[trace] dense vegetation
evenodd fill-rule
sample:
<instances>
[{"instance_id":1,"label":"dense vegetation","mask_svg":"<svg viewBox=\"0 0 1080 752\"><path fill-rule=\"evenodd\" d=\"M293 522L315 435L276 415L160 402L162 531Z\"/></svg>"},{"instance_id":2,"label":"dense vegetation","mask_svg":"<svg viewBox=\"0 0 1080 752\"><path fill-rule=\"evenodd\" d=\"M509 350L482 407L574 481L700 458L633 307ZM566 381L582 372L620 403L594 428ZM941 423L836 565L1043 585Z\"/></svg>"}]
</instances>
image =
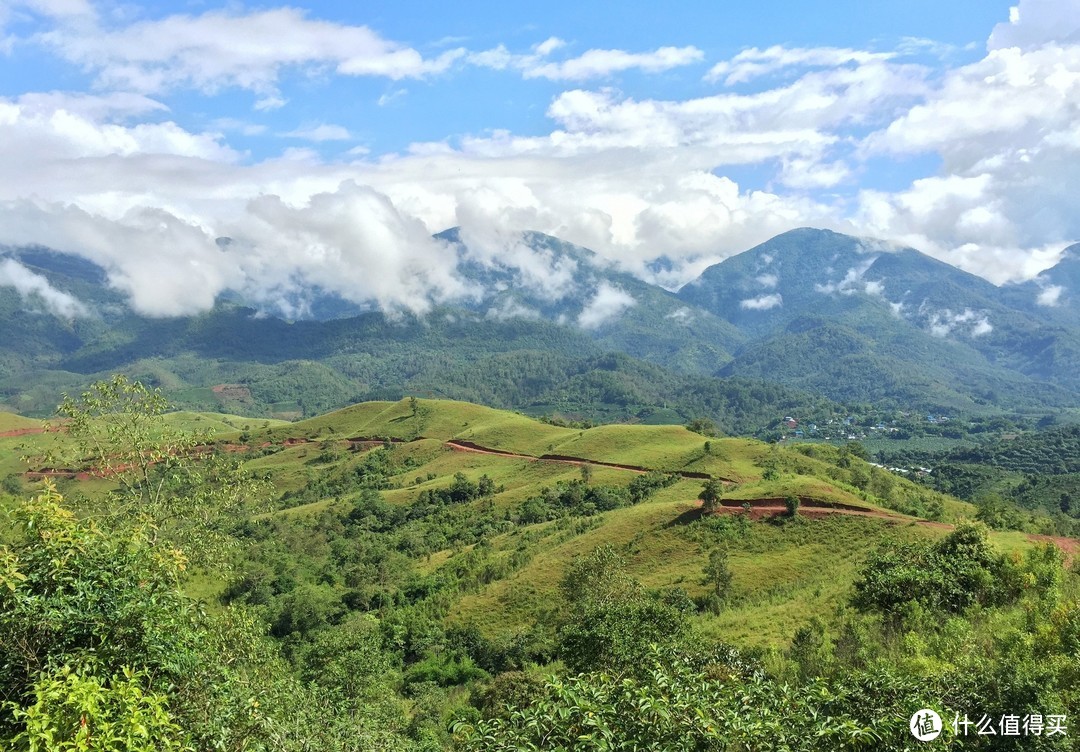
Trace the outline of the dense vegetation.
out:
<instances>
[{"instance_id":1,"label":"dense vegetation","mask_svg":"<svg viewBox=\"0 0 1080 752\"><path fill-rule=\"evenodd\" d=\"M17 524L0 556L0 733L14 749L368 750L507 749L821 750L910 748L908 719L916 709L934 708L950 723L954 714L1073 716L1080 711L1080 580L1054 546L1015 542L966 523L950 531L895 514L890 508L950 519L964 506L867 463L858 445L780 448L666 427L558 427L468 405L420 400L362 406L298 425L248 428L244 452L237 433L215 451L168 420L159 396L119 377L63 405L70 433L56 435L61 457L112 469L87 482L62 481L64 496L46 484L30 502L11 499ZM1015 739L956 736L948 728L941 746L1012 750ZM456 435L489 442L503 455L455 451L441 442ZM799 498L850 504L867 514L820 516ZM759 522L741 503L779 497L784 510ZM1024 738L1024 749L1072 749L1072 735ZM531 461L529 451L589 456L591 460ZM694 497L708 497L729 512L703 516ZM783 624L775 639L740 638L746 625L763 633ZM653 473L618 469L603 460L655 467Z\"/></svg>"},{"instance_id":2,"label":"dense vegetation","mask_svg":"<svg viewBox=\"0 0 1080 752\"><path fill-rule=\"evenodd\" d=\"M932 472L915 476L924 484L943 492L979 504L983 520L995 527L1021 529L1038 527L1068 535L1080 535L1080 425L1047 428L943 452L919 452L910 450L885 454L882 459L893 466L931 468Z\"/></svg>"}]
</instances>

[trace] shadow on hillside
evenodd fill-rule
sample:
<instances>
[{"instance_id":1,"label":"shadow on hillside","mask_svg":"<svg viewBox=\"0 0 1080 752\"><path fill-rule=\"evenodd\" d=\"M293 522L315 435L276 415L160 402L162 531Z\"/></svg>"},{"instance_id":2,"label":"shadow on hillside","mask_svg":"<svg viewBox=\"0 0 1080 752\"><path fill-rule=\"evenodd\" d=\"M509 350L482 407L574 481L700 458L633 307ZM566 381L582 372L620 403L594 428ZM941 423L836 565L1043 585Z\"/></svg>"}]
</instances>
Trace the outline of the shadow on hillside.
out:
<instances>
[{"instance_id":1,"label":"shadow on hillside","mask_svg":"<svg viewBox=\"0 0 1080 752\"><path fill-rule=\"evenodd\" d=\"M700 507L695 507L685 511L669 522L664 527L669 528L679 526L685 526L701 518L702 514Z\"/></svg>"}]
</instances>

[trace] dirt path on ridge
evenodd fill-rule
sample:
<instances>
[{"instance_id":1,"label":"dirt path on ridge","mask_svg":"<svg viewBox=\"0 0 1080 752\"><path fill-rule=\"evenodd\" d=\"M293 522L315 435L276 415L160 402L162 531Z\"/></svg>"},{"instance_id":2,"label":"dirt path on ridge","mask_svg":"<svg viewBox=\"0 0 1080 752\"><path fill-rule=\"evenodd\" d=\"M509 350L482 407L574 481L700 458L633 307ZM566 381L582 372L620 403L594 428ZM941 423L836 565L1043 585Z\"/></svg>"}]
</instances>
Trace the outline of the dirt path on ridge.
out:
<instances>
[{"instance_id":1,"label":"dirt path on ridge","mask_svg":"<svg viewBox=\"0 0 1080 752\"><path fill-rule=\"evenodd\" d=\"M634 465L599 461L581 457L553 454L547 454L536 456L517 453L485 447L470 441L452 439L444 442L444 445L453 450L520 459L533 462L542 461L568 464L577 466L588 465L614 468L642 474L654 471L653 469ZM659 471L688 478L709 479L714 477L706 473L693 471ZM735 483L730 479L719 477L715 478L725 483Z\"/></svg>"},{"instance_id":2,"label":"dirt path on ridge","mask_svg":"<svg viewBox=\"0 0 1080 752\"><path fill-rule=\"evenodd\" d=\"M866 509L842 503L832 503L808 497L800 497L799 515L810 518L819 518L835 514L873 518L906 524L913 523L922 527L943 530L953 530L956 526L948 523L909 517L887 511ZM786 515L787 511L784 499L778 497L743 500L730 499L722 501L716 514L740 514L743 510L742 503L750 503L750 518L756 521ZM1036 534L1025 534L1028 540L1035 542L1049 542L1057 546L1065 556L1065 565L1069 566L1080 554L1080 540L1065 537Z\"/></svg>"}]
</instances>

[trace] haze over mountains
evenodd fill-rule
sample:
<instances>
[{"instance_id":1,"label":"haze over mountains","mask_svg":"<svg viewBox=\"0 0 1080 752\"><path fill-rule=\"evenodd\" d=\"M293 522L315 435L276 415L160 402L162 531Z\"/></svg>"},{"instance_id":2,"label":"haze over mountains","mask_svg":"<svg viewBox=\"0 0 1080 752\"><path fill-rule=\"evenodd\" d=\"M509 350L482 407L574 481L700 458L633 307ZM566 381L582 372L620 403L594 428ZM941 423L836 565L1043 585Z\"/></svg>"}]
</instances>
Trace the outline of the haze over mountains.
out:
<instances>
[{"instance_id":1,"label":"haze over mountains","mask_svg":"<svg viewBox=\"0 0 1080 752\"><path fill-rule=\"evenodd\" d=\"M559 406L559 399L656 406L706 390L713 377L742 377L740 383L771 382L839 401L953 410L1016 409L1044 410L1077 404L1080 393L1080 246L1073 246L1057 265L1030 282L1000 287L908 248L807 228L791 231L707 269L675 293L619 270L586 249L537 233L525 233L512 263L494 250L467 246L455 229L435 236L455 258L462 295L424 314L378 312L314 288L285 302L297 318L292 324L237 294L222 296L210 313L158 320L135 315L102 269L77 257L39 249L11 249L0 255L0 313L8 323L0 337L0 399L25 412L46 412L57 389L72 389L99 374L124 368L161 384L179 404L203 405L230 394L250 395L229 408L265 412L310 414L359 397L419 391L513 407ZM237 391L208 391L222 384L239 385Z\"/></svg>"}]
</instances>

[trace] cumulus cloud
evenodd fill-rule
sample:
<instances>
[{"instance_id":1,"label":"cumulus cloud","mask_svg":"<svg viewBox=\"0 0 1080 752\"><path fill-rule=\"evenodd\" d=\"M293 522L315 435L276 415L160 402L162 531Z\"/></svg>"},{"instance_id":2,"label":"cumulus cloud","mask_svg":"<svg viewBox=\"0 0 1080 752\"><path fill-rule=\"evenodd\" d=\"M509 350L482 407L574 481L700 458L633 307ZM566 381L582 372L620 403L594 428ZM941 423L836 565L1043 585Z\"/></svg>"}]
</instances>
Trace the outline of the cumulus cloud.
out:
<instances>
[{"instance_id":1,"label":"cumulus cloud","mask_svg":"<svg viewBox=\"0 0 1080 752\"><path fill-rule=\"evenodd\" d=\"M0 240L13 244L42 243L99 261L140 310L160 315L201 310L224 288L244 289L265 302L292 300L299 285L324 283L350 300L415 309L476 292L455 272L456 255L426 236L459 224L475 263L512 271L515 282L560 300L583 284L577 261L520 243L522 230L539 230L593 249L608 263L675 288L717 261L796 226L820 226L912 246L997 282L1034 277L1053 262L1065 241L1080 237L1073 196L1080 195L1080 47L1070 29L1069 3L1022 0L1013 19L995 28L982 60L932 70L905 59L907 50L769 47L745 51L713 68L714 80L755 86L668 99L579 84L553 95L546 108L547 125L522 134L505 131L452 134L390 154L354 149L329 162L313 149L280 144L277 157L256 157L229 145L231 134L269 135L242 117L212 121L206 131L169 111L169 93L180 87L208 94L235 87L251 91L262 109L287 106L281 83L290 75L377 76L394 80L428 78L469 64L527 77L565 81L613 76L622 71L675 70L702 60L695 47L666 47L634 52L594 49L575 55L555 36L521 54L499 46L480 53L453 48L432 56L366 28L325 21L295 9L213 11L126 23L79 12L80 3L42 0L17 9L57 20L36 42L88 71L97 81L96 94L38 93L0 98ZM875 164L931 154L941 166L898 188L849 189L853 180L872 174ZM761 168L767 178L748 186L730 176L743 167ZM833 281L834 289L875 293L877 281ZM235 239L226 251L213 242L221 235ZM648 263L661 255L671 261L658 271ZM321 135L347 136L343 125Z\"/></svg>"},{"instance_id":2,"label":"cumulus cloud","mask_svg":"<svg viewBox=\"0 0 1080 752\"><path fill-rule=\"evenodd\" d=\"M25 301L31 304L40 304L49 312L61 317L70 319L88 314L86 306L74 296L54 288L45 277L32 271L12 258L0 259L0 287L13 287Z\"/></svg>"},{"instance_id":3,"label":"cumulus cloud","mask_svg":"<svg viewBox=\"0 0 1080 752\"><path fill-rule=\"evenodd\" d=\"M1056 307L1059 303L1061 296L1064 291L1064 287L1060 285L1054 285L1050 284L1043 287L1037 296L1036 301L1038 305L1046 307Z\"/></svg>"},{"instance_id":4,"label":"cumulus cloud","mask_svg":"<svg viewBox=\"0 0 1080 752\"><path fill-rule=\"evenodd\" d=\"M37 40L64 58L96 74L99 85L145 93L161 92L178 86L213 93L224 87L236 87L274 96L280 75L287 68L309 69L327 65L340 75L385 77L390 79L417 78L445 71L466 53L461 48L447 51L428 59L415 49L385 38L366 26L347 25L309 18L304 11L288 7L247 12L209 11L199 15L173 15L166 18L142 21L115 29L65 25L38 35Z\"/></svg>"},{"instance_id":5,"label":"cumulus cloud","mask_svg":"<svg viewBox=\"0 0 1080 752\"><path fill-rule=\"evenodd\" d=\"M1071 198L1080 188L1080 174L1073 168L1080 153L1080 44L1075 33L1079 17L1070 2L1024 1L1012 12L1012 21L996 26L983 59L948 71L922 101L865 138L859 148L869 157L935 154L941 159L941 173L913 181L909 188L893 192L867 191L861 194L858 221L871 234L897 239L998 282L1031 277L1050 253L1080 234L1080 225Z\"/></svg>"},{"instance_id":6,"label":"cumulus cloud","mask_svg":"<svg viewBox=\"0 0 1080 752\"><path fill-rule=\"evenodd\" d=\"M741 300L739 306L745 310L768 310L777 307L782 306L783 300L781 294L776 293L748 299Z\"/></svg>"},{"instance_id":7,"label":"cumulus cloud","mask_svg":"<svg viewBox=\"0 0 1080 752\"><path fill-rule=\"evenodd\" d=\"M634 297L620 288L606 282L601 282L597 288L596 294L582 310L577 319L577 325L584 329L595 329L620 316L623 312L637 303Z\"/></svg>"},{"instance_id":8,"label":"cumulus cloud","mask_svg":"<svg viewBox=\"0 0 1080 752\"><path fill-rule=\"evenodd\" d=\"M295 315L292 299L315 287L359 304L373 303L388 311L403 309L423 313L432 303L469 295L473 292L456 275L455 258L443 243L432 238L423 223L399 212L387 197L367 187L346 182L332 192L315 194L301 205L289 205L278 196L264 195L249 201L238 215L220 223L213 229L194 224L159 209L130 210L117 220L72 207L19 202L0 207L0 242L27 241L74 251L100 264L108 272L110 284L128 295L135 310L150 316L189 315L210 308L218 295L229 288L272 310ZM235 240L219 245L218 233Z\"/></svg>"},{"instance_id":9,"label":"cumulus cloud","mask_svg":"<svg viewBox=\"0 0 1080 752\"><path fill-rule=\"evenodd\" d=\"M987 45L990 50L1014 47L1025 49L1036 48L1048 43L1062 43L1073 44L1080 43L1080 21L1075 6L1068 2L1060 2L1056 0L1020 0L1019 4L1010 8L1009 20L996 25L991 34Z\"/></svg>"}]
</instances>

